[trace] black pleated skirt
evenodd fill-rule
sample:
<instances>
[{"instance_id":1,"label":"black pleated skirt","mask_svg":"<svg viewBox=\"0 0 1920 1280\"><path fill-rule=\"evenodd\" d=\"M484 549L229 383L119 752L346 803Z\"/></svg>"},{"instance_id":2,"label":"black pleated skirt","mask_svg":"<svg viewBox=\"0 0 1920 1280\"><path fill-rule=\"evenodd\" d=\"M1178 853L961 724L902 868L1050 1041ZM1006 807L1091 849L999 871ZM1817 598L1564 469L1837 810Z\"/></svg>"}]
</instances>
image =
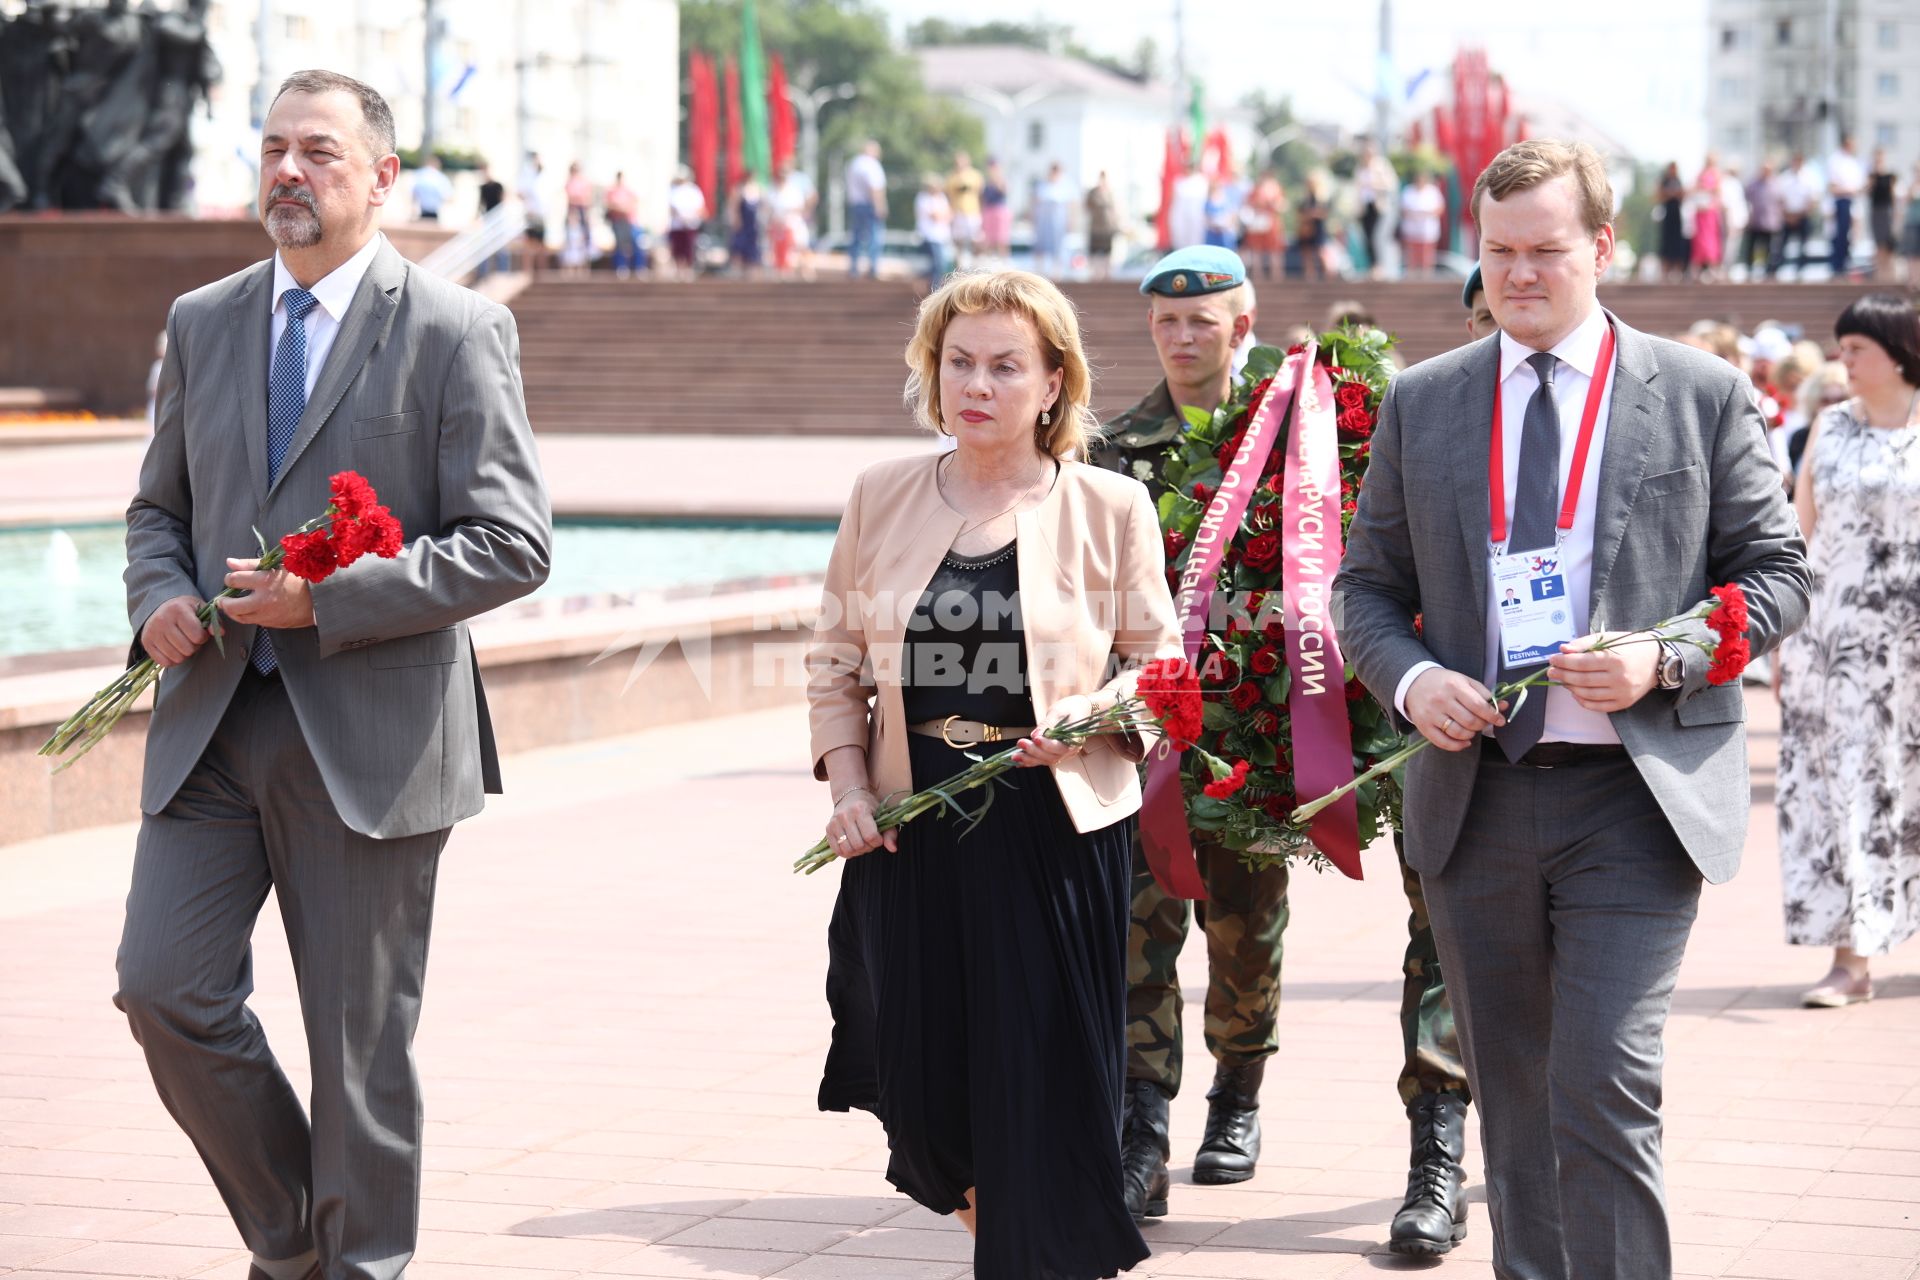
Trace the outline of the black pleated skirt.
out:
<instances>
[{"instance_id":1,"label":"black pleated skirt","mask_svg":"<svg viewBox=\"0 0 1920 1280\"><path fill-rule=\"evenodd\" d=\"M961 836L959 819L928 814L902 829L898 853L881 849L846 862L829 934L828 997L835 1025L818 1102L823 1110L869 1109L882 1121L889 1139L889 1180L914 1200L943 1215L965 1206L966 1188L976 1187L980 1222L973 1267L977 1280L1096 1280L1129 1270L1149 1253L1124 1204L1120 1179L1119 1135L1125 1054L1125 956L1133 819L1084 835L1076 832L1052 778L1038 770L1014 770L978 826ZM932 785L967 766L967 758L937 738L909 737L915 787Z\"/></svg>"}]
</instances>

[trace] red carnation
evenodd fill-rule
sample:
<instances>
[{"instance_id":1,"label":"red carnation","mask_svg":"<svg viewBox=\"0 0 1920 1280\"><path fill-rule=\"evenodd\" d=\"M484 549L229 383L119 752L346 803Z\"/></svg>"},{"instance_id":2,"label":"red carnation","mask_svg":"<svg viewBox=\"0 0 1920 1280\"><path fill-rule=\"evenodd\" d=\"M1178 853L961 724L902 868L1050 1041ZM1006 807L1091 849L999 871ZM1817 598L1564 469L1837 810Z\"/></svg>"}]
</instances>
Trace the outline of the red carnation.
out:
<instances>
[{"instance_id":1,"label":"red carnation","mask_svg":"<svg viewBox=\"0 0 1920 1280\"><path fill-rule=\"evenodd\" d=\"M1251 390L1250 403L1256 405L1264 398L1271 386L1273 379L1269 377L1258 381Z\"/></svg>"},{"instance_id":2,"label":"red carnation","mask_svg":"<svg viewBox=\"0 0 1920 1280\"><path fill-rule=\"evenodd\" d=\"M1281 539L1275 532L1263 532L1249 540L1244 551L1245 563L1253 569L1264 572L1274 569L1280 562L1282 551Z\"/></svg>"},{"instance_id":3,"label":"red carnation","mask_svg":"<svg viewBox=\"0 0 1920 1280\"><path fill-rule=\"evenodd\" d=\"M1278 717L1273 711L1263 708L1254 712L1251 723L1252 732L1259 738L1270 739L1277 735L1279 727Z\"/></svg>"},{"instance_id":4,"label":"red carnation","mask_svg":"<svg viewBox=\"0 0 1920 1280\"><path fill-rule=\"evenodd\" d=\"M1235 762L1230 773L1227 777L1214 780L1203 787L1203 793L1209 797L1219 799L1229 798L1244 786L1249 768L1249 762L1242 759Z\"/></svg>"},{"instance_id":5,"label":"red carnation","mask_svg":"<svg viewBox=\"0 0 1920 1280\"><path fill-rule=\"evenodd\" d=\"M1259 687L1251 682L1243 682L1233 689L1230 695L1230 700L1235 709L1244 712L1250 711L1260 704L1263 699Z\"/></svg>"},{"instance_id":6,"label":"red carnation","mask_svg":"<svg viewBox=\"0 0 1920 1280\"><path fill-rule=\"evenodd\" d=\"M1203 505L1208 503L1212 495L1212 490L1203 483L1194 483L1192 490L1192 496L1195 501Z\"/></svg>"},{"instance_id":7,"label":"red carnation","mask_svg":"<svg viewBox=\"0 0 1920 1280\"><path fill-rule=\"evenodd\" d=\"M344 471L334 474L330 479L330 504L335 516L354 521L375 507L377 499L374 489L366 479L354 471Z\"/></svg>"},{"instance_id":8,"label":"red carnation","mask_svg":"<svg viewBox=\"0 0 1920 1280\"><path fill-rule=\"evenodd\" d=\"M1202 729L1202 702L1199 694L1197 674L1184 658L1166 658L1153 661L1141 669L1135 689L1151 716L1160 722L1168 738L1179 748L1184 749L1197 741Z\"/></svg>"},{"instance_id":9,"label":"red carnation","mask_svg":"<svg viewBox=\"0 0 1920 1280\"><path fill-rule=\"evenodd\" d=\"M1725 640L1746 633L1750 624L1748 608L1742 588L1735 583L1712 588L1711 593L1721 603L1707 619L1707 625Z\"/></svg>"},{"instance_id":10,"label":"red carnation","mask_svg":"<svg viewBox=\"0 0 1920 1280\"><path fill-rule=\"evenodd\" d=\"M1305 350L1305 344L1295 344L1287 348L1286 354L1290 356L1298 354Z\"/></svg>"},{"instance_id":11,"label":"red carnation","mask_svg":"<svg viewBox=\"0 0 1920 1280\"><path fill-rule=\"evenodd\" d=\"M327 528L321 528L305 533L294 533L283 536L280 543L283 554L282 567L288 572L311 583L321 582L338 567L335 549Z\"/></svg>"},{"instance_id":12,"label":"red carnation","mask_svg":"<svg viewBox=\"0 0 1920 1280\"><path fill-rule=\"evenodd\" d=\"M1259 648L1249 657L1249 667L1255 674L1264 676L1273 674L1280 666L1280 655L1276 647L1270 644Z\"/></svg>"},{"instance_id":13,"label":"red carnation","mask_svg":"<svg viewBox=\"0 0 1920 1280\"><path fill-rule=\"evenodd\" d=\"M1744 672L1751 658L1749 642L1743 635L1721 642L1715 649L1712 663L1707 674L1708 683L1715 685L1724 685L1738 680Z\"/></svg>"},{"instance_id":14,"label":"red carnation","mask_svg":"<svg viewBox=\"0 0 1920 1280\"><path fill-rule=\"evenodd\" d=\"M1342 383L1335 393L1335 402L1339 409L1344 410L1358 409L1365 410L1369 393L1363 384L1355 382Z\"/></svg>"},{"instance_id":15,"label":"red carnation","mask_svg":"<svg viewBox=\"0 0 1920 1280\"><path fill-rule=\"evenodd\" d=\"M1336 424L1341 431L1363 439L1370 436L1373 426L1373 417L1363 408L1352 408L1341 411L1336 418Z\"/></svg>"}]
</instances>

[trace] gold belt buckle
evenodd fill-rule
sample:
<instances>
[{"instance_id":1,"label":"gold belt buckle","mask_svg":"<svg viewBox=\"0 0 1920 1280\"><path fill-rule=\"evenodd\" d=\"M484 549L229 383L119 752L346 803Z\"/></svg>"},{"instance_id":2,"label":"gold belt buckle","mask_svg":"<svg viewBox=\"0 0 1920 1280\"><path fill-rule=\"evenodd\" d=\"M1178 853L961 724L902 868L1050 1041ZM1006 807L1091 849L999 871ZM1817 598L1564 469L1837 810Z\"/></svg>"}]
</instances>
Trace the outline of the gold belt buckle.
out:
<instances>
[{"instance_id":1,"label":"gold belt buckle","mask_svg":"<svg viewBox=\"0 0 1920 1280\"><path fill-rule=\"evenodd\" d=\"M964 718L956 714L946 718L941 723L940 735L947 745L955 749L962 749L967 746L978 744L957 742L950 737L949 728L955 722ZM1002 726L981 724L980 743L994 743L1003 740L1005 735Z\"/></svg>"}]
</instances>

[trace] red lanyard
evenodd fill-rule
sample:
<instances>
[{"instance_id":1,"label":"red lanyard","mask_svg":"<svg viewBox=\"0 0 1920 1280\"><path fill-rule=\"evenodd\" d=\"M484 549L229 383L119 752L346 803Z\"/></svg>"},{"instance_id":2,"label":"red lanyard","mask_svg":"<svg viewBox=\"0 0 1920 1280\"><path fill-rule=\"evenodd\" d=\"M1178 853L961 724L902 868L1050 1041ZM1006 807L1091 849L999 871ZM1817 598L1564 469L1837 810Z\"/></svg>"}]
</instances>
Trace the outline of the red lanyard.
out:
<instances>
[{"instance_id":1,"label":"red lanyard","mask_svg":"<svg viewBox=\"0 0 1920 1280\"><path fill-rule=\"evenodd\" d=\"M1605 384L1613 363L1615 336L1610 322L1603 338L1586 398L1571 468L1556 527L1563 536L1572 528ZM1490 533L1492 544L1503 546L1507 540L1507 508L1504 484L1504 461L1501 398L1501 385L1497 369L1489 465Z\"/></svg>"}]
</instances>

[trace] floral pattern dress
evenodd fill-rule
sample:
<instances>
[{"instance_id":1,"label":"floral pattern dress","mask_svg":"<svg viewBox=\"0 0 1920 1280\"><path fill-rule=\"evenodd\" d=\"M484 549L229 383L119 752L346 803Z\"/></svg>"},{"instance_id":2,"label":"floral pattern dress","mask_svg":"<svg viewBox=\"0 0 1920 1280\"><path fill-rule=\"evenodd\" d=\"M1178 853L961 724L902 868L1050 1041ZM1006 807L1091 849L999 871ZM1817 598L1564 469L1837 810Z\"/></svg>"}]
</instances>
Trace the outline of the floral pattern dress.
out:
<instances>
[{"instance_id":1,"label":"floral pattern dress","mask_svg":"<svg viewBox=\"0 0 1920 1280\"><path fill-rule=\"evenodd\" d=\"M1783 707L1778 779L1778 809L1787 941L1799 945L1848 947L1865 956L1884 954L1920 929L1920 425L1893 430L1868 427L1853 400L1824 411L1811 463L1817 518L1809 552L1815 579L1809 621L1781 648Z\"/></svg>"}]
</instances>

